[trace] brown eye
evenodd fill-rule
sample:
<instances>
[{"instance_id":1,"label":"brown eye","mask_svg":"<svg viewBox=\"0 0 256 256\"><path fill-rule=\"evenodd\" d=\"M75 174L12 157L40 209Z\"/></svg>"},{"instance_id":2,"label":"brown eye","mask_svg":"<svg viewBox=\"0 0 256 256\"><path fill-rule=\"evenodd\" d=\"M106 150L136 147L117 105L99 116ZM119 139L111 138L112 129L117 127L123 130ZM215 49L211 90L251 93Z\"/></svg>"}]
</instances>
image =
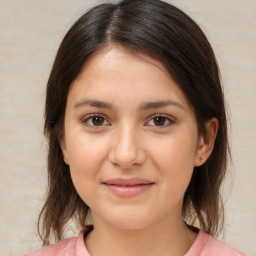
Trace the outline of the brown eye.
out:
<instances>
[{"instance_id":1,"label":"brown eye","mask_svg":"<svg viewBox=\"0 0 256 256\"><path fill-rule=\"evenodd\" d=\"M166 121L166 117L158 116L159 117L155 117L153 120L155 126L164 126Z\"/></svg>"},{"instance_id":2,"label":"brown eye","mask_svg":"<svg viewBox=\"0 0 256 256\"><path fill-rule=\"evenodd\" d=\"M82 122L85 126L93 128L100 128L105 126L109 126L111 124L102 116L93 114L86 117L86 118L82 120Z\"/></svg>"},{"instance_id":3,"label":"brown eye","mask_svg":"<svg viewBox=\"0 0 256 256\"><path fill-rule=\"evenodd\" d=\"M104 121L104 118L99 116L94 116L96 117L92 117L92 122L94 126L99 126L103 125Z\"/></svg>"},{"instance_id":4,"label":"brown eye","mask_svg":"<svg viewBox=\"0 0 256 256\"><path fill-rule=\"evenodd\" d=\"M146 122L145 126L149 126L153 127L164 128L169 126L175 123L173 119L168 115L159 114L155 114L157 115L152 116L150 120L147 122Z\"/></svg>"}]
</instances>

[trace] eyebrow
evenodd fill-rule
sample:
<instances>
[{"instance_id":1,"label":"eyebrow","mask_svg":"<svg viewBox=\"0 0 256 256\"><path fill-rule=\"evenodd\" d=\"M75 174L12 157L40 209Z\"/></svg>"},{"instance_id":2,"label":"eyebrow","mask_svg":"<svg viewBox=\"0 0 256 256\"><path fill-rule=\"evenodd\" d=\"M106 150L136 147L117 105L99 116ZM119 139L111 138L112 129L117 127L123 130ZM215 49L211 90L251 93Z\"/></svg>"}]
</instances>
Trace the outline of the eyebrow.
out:
<instances>
[{"instance_id":1,"label":"eyebrow","mask_svg":"<svg viewBox=\"0 0 256 256\"><path fill-rule=\"evenodd\" d=\"M179 103L175 101L171 100L162 100L153 102L148 102L142 103L139 107L139 111L149 110L151 109L155 109L168 106L174 106L179 108L183 110L185 110L183 106Z\"/></svg>"},{"instance_id":2,"label":"eyebrow","mask_svg":"<svg viewBox=\"0 0 256 256\"><path fill-rule=\"evenodd\" d=\"M112 109L113 108L111 104L110 103L102 102L104 101L92 100L83 100L79 102L74 105L74 108L78 108L83 106L87 106L88 105L93 107L102 108Z\"/></svg>"},{"instance_id":3,"label":"eyebrow","mask_svg":"<svg viewBox=\"0 0 256 256\"><path fill-rule=\"evenodd\" d=\"M140 104L138 109L139 111L143 111L153 109L155 109L168 106L172 106L177 107L185 111L185 108L179 103L175 101L171 100L159 100L161 101L147 102ZM109 103L97 100L92 100L86 99L79 102L74 105L74 108L77 108L85 106L90 106L100 108L113 109L113 106Z\"/></svg>"}]
</instances>

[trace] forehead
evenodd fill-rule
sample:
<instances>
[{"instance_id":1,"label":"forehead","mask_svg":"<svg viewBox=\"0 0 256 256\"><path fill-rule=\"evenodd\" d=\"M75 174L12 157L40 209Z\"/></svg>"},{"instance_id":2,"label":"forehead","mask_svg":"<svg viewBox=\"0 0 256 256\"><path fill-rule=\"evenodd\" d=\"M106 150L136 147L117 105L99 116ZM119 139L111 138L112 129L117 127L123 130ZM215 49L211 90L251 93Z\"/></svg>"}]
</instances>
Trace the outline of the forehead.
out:
<instances>
[{"instance_id":1,"label":"forehead","mask_svg":"<svg viewBox=\"0 0 256 256\"><path fill-rule=\"evenodd\" d=\"M172 80L172 77L162 63L146 54L136 50L116 44L110 44L101 48L91 55L84 65L76 79L77 80L86 69L90 68L92 71L94 66L96 70L100 67L105 69L104 70L116 68L120 69L126 68L118 65L122 62L126 62L126 64L132 64L136 63L136 68L138 68L140 63L141 68L143 66L151 67L150 66L155 68L162 72L165 76ZM118 66L115 66L116 63Z\"/></svg>"},{"instance_id":2,"label":"forehead","mask_svg":"<svg viewBox=\"0 0 256 256\"><path fill-rule=\"evenodd\" d=\"M123 100L128 101L132 99L134 101L139 100L150 101L161 100L164 98L169 98L172 100L181 101L182 104L189 105L186 98L178 85L177 85L163 65L158 61L144 54L116 45L111 45L101 49L92 55L83 67L77 78L73 82L71 86L70 94L80 97L102 97L109 101L118 102L118 97L123 97Z\"/></svg>"}]
</instances>

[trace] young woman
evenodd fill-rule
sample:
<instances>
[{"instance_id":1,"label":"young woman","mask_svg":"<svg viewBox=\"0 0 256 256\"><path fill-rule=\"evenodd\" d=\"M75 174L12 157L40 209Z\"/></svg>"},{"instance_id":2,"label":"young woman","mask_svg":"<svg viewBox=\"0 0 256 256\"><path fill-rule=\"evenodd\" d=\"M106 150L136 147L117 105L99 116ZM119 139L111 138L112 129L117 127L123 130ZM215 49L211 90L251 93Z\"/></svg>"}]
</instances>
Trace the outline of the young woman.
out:
<instances>
[{"instance_id":1,"label":"young woman","mask_svg":"<svg viewBox=\"0 0 256 256\"><path fill-rule=\"evenodd\" d=\"M228 153L227 128L224 100L218 68L212 48L200 28L184 12L169 4L156 0L124 0L115 4L101 4L86 13L71 27L60 46L48 81L45 112L45 133L49 142L48 168L49 180L48 196L40 216L39 232L45 246L50 244L50 238L55 238L56 244L44 248L28 255L97 256L141 256L145 255L178 256L245 255L214 238L222 228L223 220L223 209L220 194L220 187L225 176ZM66 225L74 217L82 230L78 236L61 241ZM88 221L89 214L92 220Z\"/></svg>"}]
</instances>

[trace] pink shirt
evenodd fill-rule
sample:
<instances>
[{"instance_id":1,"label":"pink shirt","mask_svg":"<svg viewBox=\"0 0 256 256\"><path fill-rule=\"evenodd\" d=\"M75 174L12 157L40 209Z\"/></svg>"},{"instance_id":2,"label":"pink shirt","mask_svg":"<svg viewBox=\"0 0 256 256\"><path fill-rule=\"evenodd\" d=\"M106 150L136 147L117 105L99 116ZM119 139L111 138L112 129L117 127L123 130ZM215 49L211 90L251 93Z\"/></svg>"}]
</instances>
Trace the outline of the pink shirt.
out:
<instances>
[{"instance_id":1,"label":"pink shirt","mask_svg":"<svg viewBox=\"0 0 256 256\"><path fill-rule=\"evenodd\" d=\"M201 231L200 231L195 241L185 256L246 256L246 255L233 248L226 244ZM76 237L70 238L59 242L55 244L41 249L32 253L25 255L26 256L90 256L85 246L84 241L84 232L82 232Z\"/></svg>"}]
</instances>

